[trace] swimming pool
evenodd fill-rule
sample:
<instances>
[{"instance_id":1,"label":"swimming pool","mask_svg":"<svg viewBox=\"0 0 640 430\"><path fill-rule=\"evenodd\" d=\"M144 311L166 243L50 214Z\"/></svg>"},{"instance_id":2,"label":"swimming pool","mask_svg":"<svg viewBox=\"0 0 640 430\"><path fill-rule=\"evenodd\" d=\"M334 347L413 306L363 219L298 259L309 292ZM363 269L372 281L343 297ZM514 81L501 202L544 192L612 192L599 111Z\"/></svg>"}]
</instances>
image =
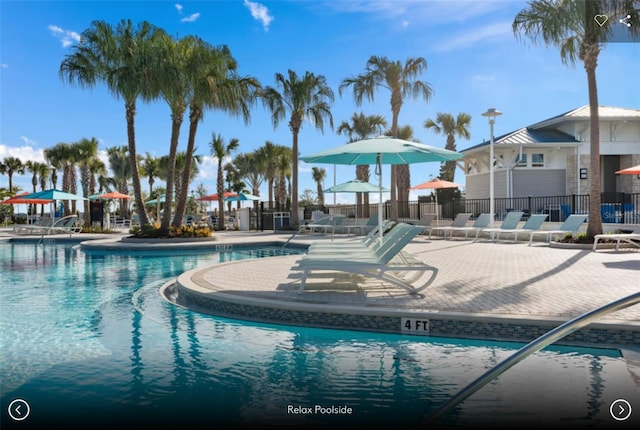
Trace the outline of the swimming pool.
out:
<instances>
[{"instance_id":1,"label":"swimming pool","mask_svg":"<svg viewBox=\"0 0 640 430\"><path fill-rule=\"evenodd\" d=\"M261 250L237 249L227 252L103 252L75 250L71 245L43 246L16 243L0 245L0 379L2 383L2 427L21 428L55 424L67 427L85 427L92 424L135 427L145 425L158 428L221 427L343 426L414 427L424 416L481 373L512 353L520 344L437 338L427 339L384 334L257 324L198 314L166 303L158 294L159 287L182 272L214 262L279 254L280 248L268 247ZM638 405L638 391L618 350L555 347L525 360L454 410L444 423L458 426L475 427L502 422L533 423L551 421L580 426L584 424L616 425L609 414L609 404L620 397ZM7 415L6 406L15 398L28 400L32 413L24 422L14 423ZM637 414L625 424L638 426Z\"/></svg>"}]
</instances>

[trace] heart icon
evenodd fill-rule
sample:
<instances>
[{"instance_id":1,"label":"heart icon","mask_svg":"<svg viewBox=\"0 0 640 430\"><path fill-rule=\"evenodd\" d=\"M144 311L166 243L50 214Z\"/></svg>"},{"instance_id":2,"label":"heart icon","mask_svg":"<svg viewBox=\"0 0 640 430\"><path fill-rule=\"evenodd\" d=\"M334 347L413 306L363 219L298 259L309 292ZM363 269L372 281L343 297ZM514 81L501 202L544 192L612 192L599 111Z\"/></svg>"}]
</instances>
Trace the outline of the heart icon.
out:
<instances>
[{"instance_id":1,"label":"heart icon","mask_svg":"<svg viewBox=\"0 0 640 430\"><path fill-rule=\"evenodd\" d=\"M608 17L607 15L599 14L594 16L594 19L599 26L601 27L608 21Z\"/></svg>"}]
</instances>

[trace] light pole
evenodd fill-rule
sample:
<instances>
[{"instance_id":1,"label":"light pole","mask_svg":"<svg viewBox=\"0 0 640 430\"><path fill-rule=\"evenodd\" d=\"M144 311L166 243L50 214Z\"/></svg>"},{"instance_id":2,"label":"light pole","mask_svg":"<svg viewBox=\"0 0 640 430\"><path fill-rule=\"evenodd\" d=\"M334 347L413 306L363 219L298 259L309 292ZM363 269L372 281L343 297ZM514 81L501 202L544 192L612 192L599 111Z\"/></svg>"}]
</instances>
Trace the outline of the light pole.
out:
<instances>
[{"instance_id":1,"label":"light pole","mask_svg":"<svg viewBox=\"0 0 640 430\"><path fill-rule=\"evenodd\" d=\"M490 153L489 157L490 179L489 184L490 216L490 228L494 228L495 209L494 188L494 128L495 118L501 115L502 113L494 108L489 108L486 112L481 115L489 118L490 132Z\"/></svg>"}]
</instances>

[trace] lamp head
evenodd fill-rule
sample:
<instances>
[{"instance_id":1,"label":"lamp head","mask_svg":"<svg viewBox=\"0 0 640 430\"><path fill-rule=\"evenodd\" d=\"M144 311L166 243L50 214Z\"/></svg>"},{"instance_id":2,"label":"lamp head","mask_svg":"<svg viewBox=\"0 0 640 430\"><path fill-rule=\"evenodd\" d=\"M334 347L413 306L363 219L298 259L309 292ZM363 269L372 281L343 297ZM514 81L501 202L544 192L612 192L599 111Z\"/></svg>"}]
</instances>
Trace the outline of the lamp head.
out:
<instances>
[{"instance_id":1,"label":"lamp head","mask_svg":"<svg viewBox=\"0 0 640 430\"><path fill-rule=\"evenodd\" d=\"M502 113L494 108L489 108L486 113L481 114L482 116L489 117L490 121L491 120L498 116L502 115Z\"/></svg>"}]
</instances>

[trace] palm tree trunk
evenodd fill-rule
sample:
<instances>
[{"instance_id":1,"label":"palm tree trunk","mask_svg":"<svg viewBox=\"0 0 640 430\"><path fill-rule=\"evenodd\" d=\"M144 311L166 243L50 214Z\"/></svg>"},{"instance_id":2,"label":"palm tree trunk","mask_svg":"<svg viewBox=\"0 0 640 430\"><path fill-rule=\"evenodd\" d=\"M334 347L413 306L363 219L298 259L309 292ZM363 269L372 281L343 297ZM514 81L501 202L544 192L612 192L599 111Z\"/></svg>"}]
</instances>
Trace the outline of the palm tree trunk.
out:
<instances>
[{"instance_id":1,"label":"palm tree trunk","mask_svg":"<svg viewBox=\"0 0 640 430\"><path fill-rule=\"evenodd\" d=\"M222 164L222 160L223 159L219 158L218 163L217 185L218 203L218 208L217 225L219 230L225 230L225 220L224 197L224 184Z\"/></svg>"},{"instance_id":2,"label":"palm tree trunk","mask_svg":"<svg viewBox=\"0 0 640 430\"><path fill-rule=\"evenodd\" d=\"M142 196L142 192L140 180L140 176L137 161L137 155L135 141L135 129L134 125L136 110L136 106L135 102L126 103L125 107L126 111L128 146L129 161L130 163L136 208L140 224L143 228L149 224L149 220Z\"/></svg>"},{"instance_id":3,"label":"palm tree trunk","mask_svg":"<svg viewBox=\"0 0 640 430\"><path fill-rule=\"evenodd\" d=\"M177 151L179 134L182 121L182 115L172 115L172 127L170 148L168 162L168 174L166 186L166 191L165 206L161 225L161 229L165 234L168 233L171 222L171 215L174 198L175 176L176 155Z\"/></svg>"},{"instance_id":4,"label":"palm tree trunk","mask_svg":"<svg viewBox=\"0 0 640 430\"><path fill-rule=\"evenodd\" d=\"M600 135L597 86L596 77L597 55L594 59L592 53L589 58L585 58L585 67L587 75L590 112L590 167L589 216L587 228L587 236L591 238L598 234L602 234L601 204L600 173Z\"/></svg>"},{"instance_id":5,"label":"palm tree trunk","mask_svg":"<svg viewBox=\"0 0 640 430\"><path fill-rule=\"evenodd\" d=\"M177 202L176 211L173 222L176 227L181 227L186 207L191 170L194 150L195 150L195 140L198 124L202 116L202 110L192 106L190 110L190 123L187 147L185 158L185 167L182 173L182 178L180 196Z\"/></svg>"},{"instance_id":6,"label":"palm tree trunk","mask_svg":"<svg viewBox=\"0 0 640 430\"><path fill-rule=\"evenodd\" d=\"M397 176L396 165L391 165L390 192L390 201L391 205L390 212L390 219L395 222L399 221L398 220L398 213L397 188L396 174ZM395 109L392 101L392 128L391 130L393 138L397 136L398 119L399 111Z\"/></svg>"},{"instance_id":7,"label":"palm tree trunk","mask_svg":"<svg viewBox=\"0 0 640 430\"><path fill-rule=\"evenodd\" d=\"M292 129L293 134L292 157L292 181L291 202L291 206L290 225L294 226L294 227L299 225L298 212L298 139L299 127Z\"/></svg>"}]
</instances>

